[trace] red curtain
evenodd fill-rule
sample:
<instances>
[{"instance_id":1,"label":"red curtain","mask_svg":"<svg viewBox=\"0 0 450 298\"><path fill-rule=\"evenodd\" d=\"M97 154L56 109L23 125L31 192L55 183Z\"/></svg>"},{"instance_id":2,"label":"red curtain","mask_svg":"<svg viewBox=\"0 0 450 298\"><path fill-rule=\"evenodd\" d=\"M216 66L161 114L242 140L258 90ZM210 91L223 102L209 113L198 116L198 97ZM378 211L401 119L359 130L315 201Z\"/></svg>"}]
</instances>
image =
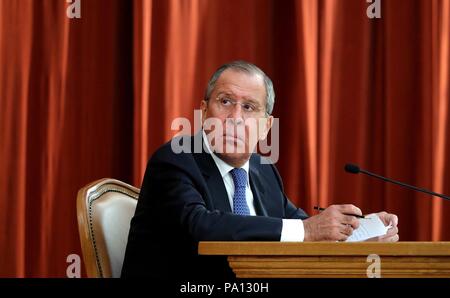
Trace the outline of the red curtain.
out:
<instances>
[{"instance_id":1,"label":"red curtain","mask_svg":"<svg viewBox=\"0 0 450 298\"><path fill-rule=\"evenodd\" d=\"M171 123L175 117L186 117L193 120L193 109L199 106L209 76L221 63L242 58L258 65L272 77L277 95L274 115L280 119L280 159L277 165L283 177L287 194L297 205L312 213L312 206L339 203L355 203L366 213L384 210L398 214L401 240L450 240L450 232L444 228L449 222L450 203L368 178L346 174L343 170L345 162L354 162L371 171L450 195L449 123L450 39L450 0L381 1L381 19L369 19L365 13L369 3L361 0L282 1L268 0L189 0L129 1L81 0L81 19L69 19L66 14L67 1L1 0L0 8L0 276L36 277L65 276L67 254L81 254L76 219L75 200L78 189L91 181L104 177L113 177L139 187L148 157L155 149L172 136Z\"/></svg>"}]
</instances>

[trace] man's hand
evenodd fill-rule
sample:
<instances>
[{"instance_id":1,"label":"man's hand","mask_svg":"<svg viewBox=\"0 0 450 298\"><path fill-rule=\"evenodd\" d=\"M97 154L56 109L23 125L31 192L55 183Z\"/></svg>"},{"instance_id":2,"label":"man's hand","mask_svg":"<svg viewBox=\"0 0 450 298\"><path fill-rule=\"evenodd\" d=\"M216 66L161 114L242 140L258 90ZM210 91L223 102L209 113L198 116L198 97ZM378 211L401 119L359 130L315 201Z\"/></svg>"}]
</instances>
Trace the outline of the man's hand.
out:
<instances>
[{"instance_id":1,"label":"man's hand","mask_svg":"<svg viewBox=\"0 0 450 298\"><path fill-rule=\"evenodd\" d=\"M391 242L395 242L399 240L398 229L398 217L394 214L388 214L388 213L384 211L382 212L376 213L384 224L386 226L392 225L390 226L392 226L387 232L385 235L369 239L365 241Z\"/></svg>"},{"instance_id":2,"label":"man's hand","mask_svg":"<svg viewBox=\"0 0 450 298\"><path fill-rule=\"evenodd\" d=\"M361 210L355 206L350 204L344 205L332 205L317 215L311 217L303 221L305 233L304 241L345 241L359 225L359 221L355 216L345 215L345 214L351 214L362 215Z\"/></svg>"}]
</instances>

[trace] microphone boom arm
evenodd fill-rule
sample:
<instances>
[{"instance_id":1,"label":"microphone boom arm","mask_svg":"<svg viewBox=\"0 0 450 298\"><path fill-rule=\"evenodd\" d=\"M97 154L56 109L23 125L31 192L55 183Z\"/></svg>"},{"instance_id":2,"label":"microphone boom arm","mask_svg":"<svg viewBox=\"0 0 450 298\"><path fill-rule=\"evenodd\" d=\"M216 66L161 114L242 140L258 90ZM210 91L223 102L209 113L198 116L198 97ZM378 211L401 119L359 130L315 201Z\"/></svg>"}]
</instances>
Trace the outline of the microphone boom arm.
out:
<instances>
[{"instance_id":1,"label":"microphone boom arm","mask_svg":"<svg viewBox=\"0 0 450 298\"><path fill-rule=\"evenodd\" d=\"M360 170L358 171L368 175L382 180L388 182L402 186L408 188L421 192L429 194L435 196L440 197L447 200L450 200L450 197L444 196L446 195L441 194L431 191L421 188L410 185L391 179L386 178L382 176L372 173L362 169L358 169Z\"/></svg>"}]
</instances>

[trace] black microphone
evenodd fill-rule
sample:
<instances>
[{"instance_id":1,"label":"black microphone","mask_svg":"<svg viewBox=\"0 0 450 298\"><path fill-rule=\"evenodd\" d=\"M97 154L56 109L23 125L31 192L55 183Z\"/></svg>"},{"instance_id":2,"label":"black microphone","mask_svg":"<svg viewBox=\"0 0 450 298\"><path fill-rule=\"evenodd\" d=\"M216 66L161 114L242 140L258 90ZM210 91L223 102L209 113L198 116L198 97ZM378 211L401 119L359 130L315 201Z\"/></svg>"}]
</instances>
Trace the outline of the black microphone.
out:
<instances>
[{"instance_id":1,"label":"black microphone","mask_svg":"<svg viewBox=\"0 0 450 298\"><path fill-rule=\"evenodd\" d=\"M424 193L435 196L440 197L447 200L450 200L450 197L434 192L421 188L404 183L391 179L375 174L359 168L359 166L354 164L346 164L344 168L346 172L354 174L362 173L382 180L388 182L402 186L410 189Z\"/></svg>"}]
</instances>

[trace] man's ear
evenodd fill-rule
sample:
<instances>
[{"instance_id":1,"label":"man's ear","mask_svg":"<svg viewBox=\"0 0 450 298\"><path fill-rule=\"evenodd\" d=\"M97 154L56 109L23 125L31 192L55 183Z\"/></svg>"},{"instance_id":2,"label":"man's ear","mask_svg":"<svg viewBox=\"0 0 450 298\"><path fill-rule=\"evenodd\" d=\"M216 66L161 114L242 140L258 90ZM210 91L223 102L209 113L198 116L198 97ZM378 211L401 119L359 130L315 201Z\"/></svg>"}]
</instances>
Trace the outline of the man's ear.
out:
<instances>
[{"instance_id":1,"label":"man's ear","mask_svg":"<svg viewBox=\"0 0 450 298\"><path fill-rule=\"evenodd\" d=\"M267 117L263 130L260 136L260 140L262 140L266 138L273 124L273 119L275 118L271 115Z\"/></svg>"},{"instance_id":2,"label":"man's ear","mask_svg":"<svg viewBox=\"0 0 450 298\"><path fill-rule=\"evenodd\" d=\"M208 102L204 100L202 100L200 106L201 111L202 115L202 119L203 121L206 117L206 115L208 104Z\"/></svg>"}]
</instances>

